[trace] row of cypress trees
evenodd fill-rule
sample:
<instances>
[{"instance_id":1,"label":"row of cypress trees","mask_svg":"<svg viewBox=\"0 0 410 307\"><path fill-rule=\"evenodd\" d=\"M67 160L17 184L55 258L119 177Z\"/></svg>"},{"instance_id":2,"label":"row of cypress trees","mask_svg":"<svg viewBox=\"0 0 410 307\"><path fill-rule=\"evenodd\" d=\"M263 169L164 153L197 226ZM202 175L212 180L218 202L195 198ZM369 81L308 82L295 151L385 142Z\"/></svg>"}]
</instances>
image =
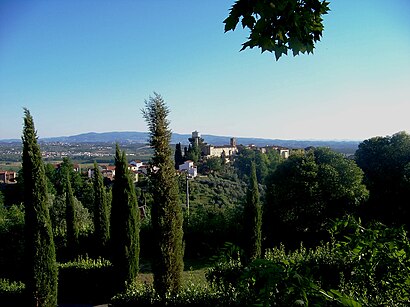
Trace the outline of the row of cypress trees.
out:
<instances>
[{"instance_id":1,"label":"row of cypress trees","mask_svg":"<svg viewBox=\"0 0 410 307\"><path fill-rule=\"evenodd\" d=\"M171 155L170 143L171 133L167 116L169 112L162 97L156 94L154 98L150 97L143 112L150 131L150 145L155 149L152 164L158 167L158 171L151 173L154 200L152 218L156 255L153 260L154 286L158 294L164 296L168 293L175 293L180 289L183 266L182 212L178 202L178 187ZM33 120L29 110L25 109L23 136L23 170L25 198L26 240L26 289L28 306L57 306L57 269L55 247L48 208L46 176ZM111 223L108 223L108 211L102 177L95 163L93 182L95 197L95 235L101 251L106 250L110 241L112 260L115 270L115 290L124 290L124 282L132 282L138 273L139 265L139 214L134 185L130 177L125 152L121 152L117 144L115 157L116 175L113 188ZM75 222L74 198L69 178L67 178L65 187L66 197L67 239L70 248L74 250L78 242L78 229Z\"/></svg>"},{"instance_id":2,"label":"row of cypress trees","mask_svg":"<svg viewBox=\"0 0 410 307\"><path fill-rule=\"evenodd\" d=\"M182 211L179 201L178 185L170 148L171 132L168 118L169 110L161 96L155 93L154 97L150 97L142 111L149 128L149 144L154 150L150 177L154 204L151 212L155 253L151 263L154 276L154 287L158 295L164 297L169 294L176 294L181 286L184 250L182 225L183 225ZM29 306L57 306L57 268L55 250L51 225L47 204L47 188L43 164L32 117L29 111L25 109L23 136L23 169L25 201L27 274L26 285ZM139 271L139 240L140 218L134 185L129 172L125 152L121 152L117 143L115 158L116 173L112 195L111 222L110 224L107 203L101 174L95 162L93 182L95 198L95 238L101 253L106 252L110 241L112 261L115 269L114 286L117 291L124 290L125 283L134 281ZM261 252L261 212L255 166L252 164L251 181L248 190L247 202L245 206L246 249L249 260L259 257ZM69 178L67 178L66 193L67 237L69 245L74 249L78 241L78 230L73 222L75 217L74 200Z\"/></svg>"},{"instance_id":3,"label":"row of cypress trees","mask_svg":"<svg viewBox=\"0 0 410 307\"><path fill-rule=\"evenodd\" d=\"M49 201L44 166L32 116L28 110L24 109L25 114L22 140L23 144L23 171L25 214L25 262L26 306L32 306L57 307L57 284L58 280L56 254L48 206ZM113 191L111 222L111 254L115 273L114 288L119 291L124 289L125 282L133 281L138 273L139 255L139 215L134 185L130 177L125 152L121 152L117 144L115 157L116 175ZM95 164L93 181L95 194L95 210L96 240L101 252L107 251L110 235L108 211L103 183L101 174ZM68 173L65 187L66 199L67 245L73 256L78 244L78 227L75 221L74 197Z\"/></svg>"}]
</instances>

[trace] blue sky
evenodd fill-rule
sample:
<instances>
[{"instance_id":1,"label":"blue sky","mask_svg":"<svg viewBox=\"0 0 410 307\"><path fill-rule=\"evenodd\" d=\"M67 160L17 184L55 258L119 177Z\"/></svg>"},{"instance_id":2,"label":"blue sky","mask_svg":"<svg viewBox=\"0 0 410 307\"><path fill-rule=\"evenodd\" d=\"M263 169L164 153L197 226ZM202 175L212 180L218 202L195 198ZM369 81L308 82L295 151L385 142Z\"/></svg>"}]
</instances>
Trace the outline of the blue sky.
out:
<instances>
[{"instance_id":1,"label":"blue sky","mask_svg":"<svg viewBox=\"0 0 410 307\"><path fill-rule=\"evenodd\" d=\"M144 102L155 91L162 95L170 108L171 129L175 132L188 133L196 129L202 133L241 137L257 137L287 139L348 139L361 140L380 135L387 136L403 130L410 133L410 0L330 0L331 11L325 18L325 29L322 40L316 46L314 55L286 56L276 62L274 55L256 50L239 51L249 32L239 27L233 32L224 33L223 21L234 1L218 0L199 1L185 0L138 0L132 1L70 0L40 1L0 0L0 138L21 138L23 107L29 108L34 118L39 137L71 135L87 132L126 131L147 131L146 125L141 114Z\"/></svg>"}]
</instances>

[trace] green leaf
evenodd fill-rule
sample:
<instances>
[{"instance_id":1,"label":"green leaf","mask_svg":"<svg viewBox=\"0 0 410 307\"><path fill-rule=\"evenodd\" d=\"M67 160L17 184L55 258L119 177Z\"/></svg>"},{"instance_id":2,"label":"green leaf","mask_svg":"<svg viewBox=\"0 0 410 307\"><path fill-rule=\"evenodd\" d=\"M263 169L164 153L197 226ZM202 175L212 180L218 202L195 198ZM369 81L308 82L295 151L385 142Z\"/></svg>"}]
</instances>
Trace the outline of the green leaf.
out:
<instances>
[{"instance_id":1,"label":"green leaf","mask_svg":"<svg viewBox=\"0 0 410 307\"><path fill-rule=\"evenodd\" d=\"M275 50L275 54L276 60L280 60L279 59L282 55L283 54L287 55L287 47L285 46L277 46L273 49Z\"/></svg>"},{"instance_id":2,"label":"green leaf","mask_svg":"<svg viewBox=\"0 0 410 307\"><path fill-rule=\"evenodd\" d=\"M248 15L244 16L242 20L242 24L243 28L247 27L251 29L252 29L254 25L256 22L255 18L251 15Z\"/></svg>"},{"instance_id":3,"label":"green leaf","mask_svg":"<svg viewBox=\"0 0 410 307\"><path fill-rule=\"evenodd\" d=\"M239 21L239 18L231 15L227 17L223 22L225 25L225 29L224 27L225 32L227 32L231 30L235 30L236 26Z\"/></svg>"},{"instance_id":4,"label":"green leaf","mask_svg":"<svg viewBox=\"0 0 410 307\"><path fill-rule=\"evenodd\" d=\"M351 298L350 298L346 296L345 296L341 298L340 301L341 302L343 306L352 307L362 307L362 305Z\"/></svg>"}]
</instances>

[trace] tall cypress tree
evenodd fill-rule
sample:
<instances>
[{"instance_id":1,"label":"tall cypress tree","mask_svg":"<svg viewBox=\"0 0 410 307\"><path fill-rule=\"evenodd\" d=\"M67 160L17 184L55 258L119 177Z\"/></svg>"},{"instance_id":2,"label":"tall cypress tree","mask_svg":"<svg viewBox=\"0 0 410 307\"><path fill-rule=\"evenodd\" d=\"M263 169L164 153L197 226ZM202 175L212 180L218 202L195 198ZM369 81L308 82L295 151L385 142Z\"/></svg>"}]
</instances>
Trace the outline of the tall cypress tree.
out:
<instances>
[{"instance_id":1,"label":"tall cypress tree","mask_svg":"<svg viewBox=\"0 0 410 307\"><path fill-rule=\"evenodd\" d=\"M145 109L141 110L148 125L150 137L149 142L154 149L154 153L152 159L152 166L158 167L158 171L152 171L150 175L153 191L153 204L151 213L153 229L153 240L155 243L155 251L152 263L152 268L154 276L154 287L159 295L164 296L168 293L175 293L180 289L181 283L181 277L183 269L183 232L182 228L183 220L181 207L179 203L178 188L175 171L171 155L172 154L170 146L171 132L169 128L169 122L167 118L169 110L161 96L155 93L155 97L150 97L148 101L145 101Z\"/></svg>"},{"instance_id":2,"label":"tall cypress tree","mask_svg":"<svg viewBox=\"0 0 410 307\"><path fill-rule=\"evenodd\" d=\"M124 282L133 282L138 274L139 266L139 252L140 248L139 243L139 216L138 205L136 197L135 188L128 169L128 164L126 159L125 152L121 152L117 143L116 147L115 166L115 178L112 193L111 226L111 234L112 260L115 272L115 283L118 290L123 290Z\"/></svg>"},{"instance_id":3,"label":"tall cypress tree","mask_svg":"<svg viewBox=\"0 0 410 307\"><path fill-rule=\"evenodd\" d=\"M183 164L184 160L184 158L182 154L182 150L181 143L178 143L176 144L175 153L174 159L175 163L175 169L177 170L179 169L179 165Z\"/></svg>"},{"instance_id":4,"label":"tall cypress tree","mask_svg":"<svg viewBox=\"0 0 410 307\"><path fill-rule=\"evenodd\" d=\"M57 269L55 249L50 218L47 203L48 199L44 165L41 156L40 148L37 142L37 137L32 116L28 110L24 109L25 116L22 140L23 146L22 163L24 186L25 221L26 237L25 241L26 255L26 276L27 306L47 306L45 307L57 306Z\"/></svg>"},{"instance_id":5,"label":"tall cypress tree","mask_svg":"<svg viewBox=\"0 0 410 307\"><path fill-rule=\"evenodd\" d=\"M262 216L259 191L258 187L258 183L256 173L256 169L255 162L252 160L251 167L250 182L248 187L247 194L247 200L244 209L244 229L245 251L248 259L255 259L261 256L261 236Z\"/></svg>"},{"instance_id":6,"label":"tall cypress tree","mask_svg":"<svg viewBox=\"0 0 410 307\"><path fill-rule=\"evenodd\" d=\"M67 236L67 246L69 255L74 256L78 247L78 241L79 231L77 219L76 220L75 201L74 196L71 184L70 175L68 171L66 174L65 186L66 204L66 214Z\"/></svg>"},{"instance_id":7,"label":"tall cypress tree","mask_svg":"<svg viewBox=\"0 0 410 307\"><path fill-rule=\"evenodd\" d=\"M93 182L94 198L94 216L95 238L97 249L100 253L105 254L110 235L109 224L109 213L107 203L107 199L105 189L103 182L103 178L101 173L96 162L94 162Z\"/></svg>"}]
</instances>

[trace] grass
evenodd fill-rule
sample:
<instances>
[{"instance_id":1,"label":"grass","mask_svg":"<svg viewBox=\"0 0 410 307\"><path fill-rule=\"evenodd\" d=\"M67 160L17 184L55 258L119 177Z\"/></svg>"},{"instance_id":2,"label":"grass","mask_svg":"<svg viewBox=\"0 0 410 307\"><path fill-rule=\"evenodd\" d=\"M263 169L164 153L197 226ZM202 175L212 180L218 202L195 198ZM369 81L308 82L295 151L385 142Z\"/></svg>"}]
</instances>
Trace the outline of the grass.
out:
<instances>
[{"instance_id":1,"label":"grass","mask_svg":"<svg viewBox=\"0 0 410 307\"><path fill-rule=\"evenodd\" d=\"M205 268L196 270L188 271L184 271L182 274L182 283L183 287L191 284L200 285L206 285L207 281L205 276L206 272ZM143 284L153 285L153 274L151 273L139 273L137 279L137 281Z\"/></svg>"},{"instance_id":2,"label":"grass","mask_svg":"<svg viewBox=\"0 0 410 307\"><path fill-rule=\"evenodd\" d=\"M208 260L199 259L201 260L193 259L184 259L184 266L185 268L182 274L182 280L183 286L188 285L194 283L194 284L203 285L207 284L205 275L208 268ZM140 261L140 272L138 275L137 280L142 283L152 285L153 281L153 275L151 272L151 266L148 260L142 259Z\"/></svg>"}]
</instances>

